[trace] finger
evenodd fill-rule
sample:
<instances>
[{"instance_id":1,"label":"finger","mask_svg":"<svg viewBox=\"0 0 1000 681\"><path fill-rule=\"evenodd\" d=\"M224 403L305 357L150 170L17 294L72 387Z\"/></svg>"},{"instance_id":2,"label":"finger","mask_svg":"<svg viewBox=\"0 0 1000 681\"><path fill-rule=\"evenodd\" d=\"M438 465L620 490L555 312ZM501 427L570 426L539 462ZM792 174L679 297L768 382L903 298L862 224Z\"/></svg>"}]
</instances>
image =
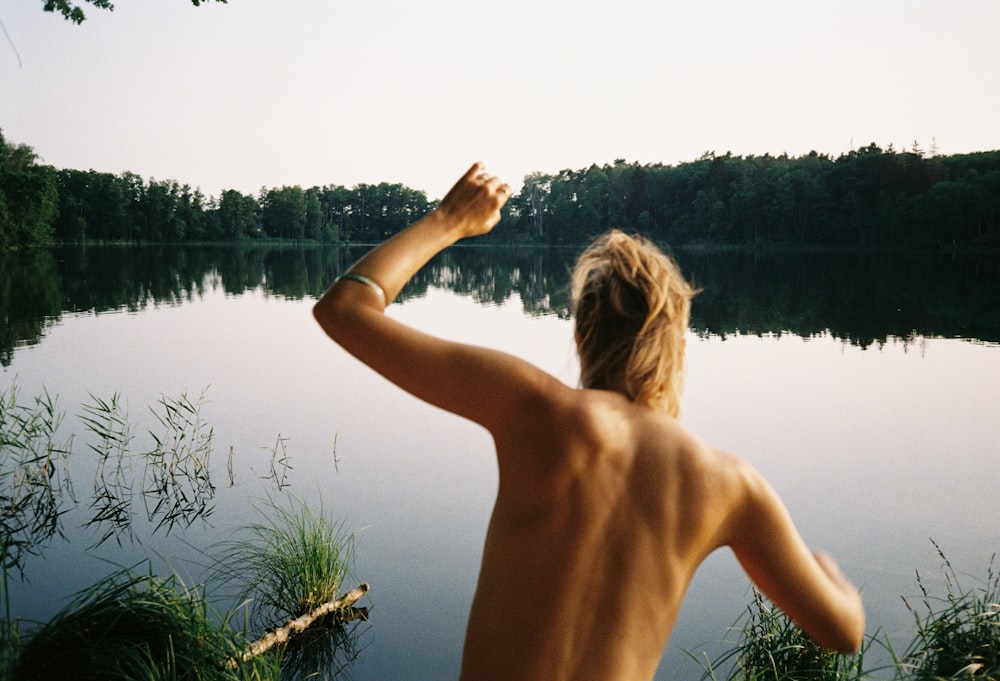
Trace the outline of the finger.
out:
<instances>
[{"instance_id":1,"label":"finger","mask_svg":"<svg viewBox=\"0 0 1000 681\"><path fill-rule=\"evenodd\" d=\"M499 190L505 183L496 176L490 174L484 170L476 176L476 179L480 181L483 186L490 190L495 192Z\"/></svg>"},{"instance_id":2,"label":"finger","mask_svg":"<svg viewBox=\"0 0 1000 681\"><path fill-rule=\"evenodd\" d=\"M469 168L449 190L441 201L442 206L448 205L457 200L461 195L477 185L476 177L482 172L484 167L482 162L476 161Z\"/></svg>"},{"instance_id":3,"label":"finger","mask_svg":"<svg viewBox=\"0 0 1000 681\"><path fill-rule=\"evenodd\" d=\"M484 165L481 161L477 161L468 169L461 179L466 180L472 179L484 171Z\"/></svg>"}]
</instances>

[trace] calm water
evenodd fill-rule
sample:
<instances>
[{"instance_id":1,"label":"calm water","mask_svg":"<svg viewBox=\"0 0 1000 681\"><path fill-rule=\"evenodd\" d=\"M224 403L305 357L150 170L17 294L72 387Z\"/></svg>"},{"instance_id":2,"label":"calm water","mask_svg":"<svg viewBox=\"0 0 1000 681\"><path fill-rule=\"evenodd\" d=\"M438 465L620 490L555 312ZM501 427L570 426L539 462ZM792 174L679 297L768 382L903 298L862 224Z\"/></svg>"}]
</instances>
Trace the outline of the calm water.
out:
<instances>
[{"instance_id":1,"label":"calm water","mask_svg":"<svg viewBox=\"0 0 1000 681\"><path fill-rule=\"evenodd\" d=\"M160 573L171 569L197 584L214 544L254 517L253 504L290 494L325 509L358 536L355 581L370 581L371 622L359 629L360 658L349 668L352 679L453 679L497 477L489 437L478 427L416 401L359 365L325 338L310 317L311 302L359 252L345 249L104 249L46 251L0 259L0 391L16 385L22 404L47 389L65 415L58 434L71 451L63 470L61 537L36 542L11 578L13 614L32 621L48 618L73 594L113 569L149 558ZM916 569L933 589L942 582L935 540L972 587L1000 545L1000 465L1000 266L995 258L858 254L742 256L681 252L681 266L703 291L694 304L683 420L715 446L740 454L762 470L781 493L809 544L833 553L868 601L870 633L881 627L901 650L912 635L912 617L899 596L917 596ZM574 253L457 248L441 256L417 276L388 314L438 335L498 347L525 357L573 385L577 376L566 297L567 269ZM211 487L198 490L207 507L156 533L141 493L130 497L131 529L94 523L95 461L81 406L117 395L133 429L132 450L148 449L157 399L184 395L205 400L199 414L211 430ZM747 581L727 551L712 555L696 577L657 679L696 678L700 669L685 652L715 654L750 599Z\"/></svg>"}]
</instances>

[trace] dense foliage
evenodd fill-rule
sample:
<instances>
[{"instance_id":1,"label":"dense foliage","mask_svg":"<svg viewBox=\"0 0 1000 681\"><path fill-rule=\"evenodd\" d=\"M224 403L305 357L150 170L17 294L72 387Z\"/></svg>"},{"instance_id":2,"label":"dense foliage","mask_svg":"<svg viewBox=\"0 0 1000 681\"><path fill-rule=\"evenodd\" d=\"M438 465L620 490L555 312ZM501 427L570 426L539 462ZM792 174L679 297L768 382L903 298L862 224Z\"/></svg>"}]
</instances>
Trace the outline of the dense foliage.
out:
<instances>
[{"instance_id":1,"label":"dense foliage","mask_svg":"<svg viewBox=\"0 0 1000 681\"><path fill-rule=\"evenodd\" d=\"M40 165L32 148L22 144L8 144L0 131L0 248L44 243L51 239L54 220L58 214L58 199L55 170L49 166Z\"/></svg>"},{"instance_id":2,"label":"dense foliage","mask_svg":"<svg viewBox=\"0 0 1000 681\"><path fill-rule=\"evenodd\" d=\"M617 159L614 164L528 176L521 192L510 202L519 232L550 243L574 243L613 226L635 230L670 243L745 244L771 243L895 247L1000 246L1000 151L950 156L929 156L916 146L906 153L871 145L835 158L814 152L799 158L766 155L744 157L707 153L697 160L675 166L634 164Z\"/></svg>"},{"instance_id":3,"label":"dense foliage","mask_svg":"<svg viewBox=\"0 0 1000 681\"><path fill-rule=\"evenodd\" d=\"M59 213L52 226L55 240L66 243L81 243L91 240L139 243L175 243L256 239L311 240L325 242L369 242L381 240L398 231L428 210L430 205L425 194L396 184L359 185L350 190L340 186L262 188L257 198L234 190L225 190L219 199L207 198L198 190L176 182L151 180L147 183L129 172L120 176L92 171L61 170L57 172L59 191Z\"/></svg>"},{"instance_id":4,"label":"dense foliage","mask_svg":"<svg viewBox=\"0 0 1000 681\"><path fill-rule=\"evenodd\" d=\"M624 162L550 174L531 173L505 208L505 223L488 240L505 243L578 244L612 226L635 231L675 244L738 245L787 244L826 246L925 248L1000 248L1000 150L949 156L928 155L918 147L902 152L872 144L836 158L814 152L802 157L704 155L698 160L673 166ZM0 248L62 242L180 243L258 239L308 240L329 243L373 243L395 233L434 206L425 193L397 184L262 188L256 197L229 188L217 199L176 181L145 180L132 173L115 174L40 166L30 146L7 144L0 134Z\"/></svg>"}]
</instances>

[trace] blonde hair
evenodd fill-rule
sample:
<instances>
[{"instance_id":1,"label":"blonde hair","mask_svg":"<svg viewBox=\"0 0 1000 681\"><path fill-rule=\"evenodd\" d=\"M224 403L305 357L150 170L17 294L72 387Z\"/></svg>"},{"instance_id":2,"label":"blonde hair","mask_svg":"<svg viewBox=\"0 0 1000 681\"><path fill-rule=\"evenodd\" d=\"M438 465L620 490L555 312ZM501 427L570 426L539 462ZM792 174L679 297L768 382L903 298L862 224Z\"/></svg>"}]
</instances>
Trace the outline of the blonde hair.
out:
<instances>
[{"instance_id":1,"label":"blonde hair","mask_svg":"<svg viewBox=\"0 0 1000 681\"><path fill-rule=\"evenodd\" d=\"M691 298L697 293L684 278L675 262L648 240L613 230L594 241L579 257L572 275L572 304L581 365L581 386L590 388L622 391L632 401L664 410L675 418L679 413L683 379L684 334L689 322Z\"/></svg>"}]
</instances>

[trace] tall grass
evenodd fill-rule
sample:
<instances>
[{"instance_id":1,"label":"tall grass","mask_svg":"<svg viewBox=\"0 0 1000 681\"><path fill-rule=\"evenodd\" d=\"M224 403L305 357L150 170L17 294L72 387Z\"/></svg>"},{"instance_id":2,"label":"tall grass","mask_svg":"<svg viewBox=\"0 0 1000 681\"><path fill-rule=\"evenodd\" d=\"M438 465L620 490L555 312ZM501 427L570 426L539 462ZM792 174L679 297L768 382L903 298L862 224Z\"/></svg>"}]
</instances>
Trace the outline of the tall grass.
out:
<instances>
[{"instance_id":1,"label":"tall grass","mask_svg":"<svg viewBox=\"0 0 1000 681\"><path fill-rule=\"evenodd\" d=\"M292 620L338 598L351 574L354 558L354 537L329 518L321 508L314 510L301 501L293 501L284 507L270 499L256 508L263 521L245 526L233 539L215 546L217 557L210 575L210 581L235 588L234 598L246 608L249 627L262 631L276 622ZM353 623L354 612L348 605L291 640L282 650L282 668L288 679L332 679L360 655L359 634Z\"/></svg>"},{"instance_id":2,"label":"tall grass","mask_svg":"<svg viewBox=\"0 0 1000 681\"><path fill-rule=\"evenodd\" d=\"M51 620L33 633L9 670L9 681L49 681L53 679L73 679L81 681L129 680L196 681L265 681L279 678L280 670L274 658L256 658L240 665L226 664L239 654L242 638L224 626L217 626L209 616L202 592L186 588L176 577L162 579L125 570L115 573L86 591L80 593Z\"/></svg>"},{"instance_id":3,"label":"tall grass","mask_svg":"<svg viewBox=\"0 0 1000 681\"><path fill-rule=\"evenodd\" d=\"M752 602L733 628L740 633L735 645L715 659L704 661L702 680L718 680L720 672L727 681L853 681L864 678L863 665L865 651L870 643L866 642L857 655L849 657L821 648L782 612L767 601L760 592L754 589Z\"/></svg>"},{"instance_id":4,"label":"tall grass","mask_svg":"<svg viewBox=\"0 0 1000 681\"><path fill-rule=\"evenodd\" d=\"M7 568L0 564L0 610L3 614L0 618L0 681L9 681L12 668L20 647L20 639L19 622L11 617Z\"/></svg>"},{"instance_id":5,"label":"tall grass","mask_svg":"<svg viewBox=\"0 0 1000 681\"><path fill-rule=\"evenodd\" d=\"M16 385L0 393L0 568L22 570L27 555L38 555L51 538L61 535L60 518L73 498L72 486L65 471L70 447L69 442L61 443L57 440L61 417L56 405L57 400L44 391L28 403L20 402Z\"/></svg>"},{"instance_id":6,"label":"tall grass","mask_svg":"<svg viewBox=\"0 0 1000 681\"><path fill-rule=\"evenodd\" d=\"M160 409L151 409L162 430L160 434L148 431L155 445L145 456L143 495L149 520L157 522L154 532L165 526L168 534L177 525L189 526L196 519L206 519L212 514L215 489L210 476L210 460L213 449L214 431L202 418L201 409L205 401L204 392L196 401L190 398L184 392L177 399L161 395L157 405Z\"/></svg>"},{"instance_id":7,"label":"tall grass","mask_svg":"<svg viewBox=\"0 0 1000 681\"><path fill-rule=\"evenodd\" d=\"M284 507L272 502L258 509L265 518L240 530L233 541L218 545L221 552L208 580L215 586L235 585L246 607L244 627L236 631L231 624L239 610L230 610L224 617L210 616L203 587L189 590L177 577L161 579L149 574L137 575L131 570L119 571L79 594L50 621L32 632L22 646L17 624L6 611L0 655L0 681L42 681L47 679L205 681L270 681L280 678L332 678L358 656L357 638L347 624L352 612L336 612L292 641L244 662L250 630L261 632L337 599L353 563L353 537L346 534L323 513L300 503L295 507ZM6 603L6 581L2 595Z\"/></svg>"},{"instance_id":8,"label":"tall grass","mask_svg":"<svg viewBox=\"0 0 1000 681\"><path fill-rule=\"evenodd\" d=\"M942 562L945 585L944 596L933 596L918 571L916 578L922 597L920 610L902 598L915 619L916 631L904 654L898 657L889 640L877 633L867 636L857 655L848 657L822 649L756 590L752 602L733 626L740 634L734 645L713 660L696 658L703 668L702 680L753 681L856 681L862 679L893 679L897 681L932 681L960 679L1000 681L1000 576L995 567L996 553L990 559L985 580L978 580L975 588L963 588L958 574L938 544L932 541ZM865 665L873 646L884 648L891 658L891 665L866 670Z\"/></svg>"},{"instance_id":9,"label":"tall grass","mask_svg":"<svg viewBox=\"0 0 1000 681\"><path fill-rule=\"evenodd\" d=\"M904 597L904 602L915 618L917 634L903 658L901 665L905 677L919 680L964 678L1000 679L1000 575L995 568L996 553L991 558L985 579L976 588L966 588L961 585L958 574L938 544L933 543L943 563L946 593L942 598L930 595L918 571L916 579L922 594L922 612L918 612Z\"/></svg>"},{"instance_id":10,"label":"tall grass","mask_svg":"<svg viewBox=\"0 0 1000 681\"><path fill-rule=\"evenodd\" d=\"M221 562L233 569L213 571L224 587L236 585L246 606L209 620L203 589L189 590L175 578L164 580L120 571L76 596L66 608L42 626L28 628L11 613L8 579L22 573L25 556L39 555L50 538L62 535L62 516L77 505L68 471L72 437L62 446L56 438L61 418L54 399L45 392L24 404L14 387L0 392L0 681L58 678L87 679L272 679L285 672L286 677L326 678L357 655L356 638L346 622L360 612L346 605L288 643L258 661L238 665L253 629L254 636L336 599L353 562L353 539L319 510L267 505L262 521L244 528ZM151 410L156 422L148 432L150 446L136 445L133 426L124 402L117 393L106 399L91 394L80 415L95 470L88 525L101 531L96 547L111 539L137 541L132 519L144 510L152 532L188 526L196 519L212 514L215 489L209 472L214 432L200 417L204 398L162 396ZM270 477L283 492L291 466L281 436L271 451ZM246 628L235 631L230 624L240 614ZM230 485L233 479L232 449L226 468Z\"/></svg>"},{"instance_id":11,"label":"tall grass","mask_svg":"<svg viewBox=\"0 0 1000 681\"><path fill-rule=\"evenodd\" d=\"M299 501L292 507L283 507L272 500L260 505L257 510L264 520L244 527L233 540L224 542L215 547L218 556L212 572L213 578L225 584L238 585L237 600L248 602L253 623L270 622L298 617L337 597L349 576L354 558L354 538L324 514L322 507L317 512Z\"/></svg>"},{"instance_id":12,"label":"tall grass","mask_svg":"<svg viewBox=\"0 0 1000 681\"><path fill-rule=\"evenodd\" d=\"M104 532L95 545L101 545L113 537L120 546L124 538L134 539L131 510L134 482L130 454L130 448L134 435L127 411L117 392L109 400L90 394L90 401L83 404L80 418L86 430L95 437L87 446L96 456L97 466L93 483L93 498L90 505L93 515L86 525L99 527Z\"/></svg>"}]
</instances>

